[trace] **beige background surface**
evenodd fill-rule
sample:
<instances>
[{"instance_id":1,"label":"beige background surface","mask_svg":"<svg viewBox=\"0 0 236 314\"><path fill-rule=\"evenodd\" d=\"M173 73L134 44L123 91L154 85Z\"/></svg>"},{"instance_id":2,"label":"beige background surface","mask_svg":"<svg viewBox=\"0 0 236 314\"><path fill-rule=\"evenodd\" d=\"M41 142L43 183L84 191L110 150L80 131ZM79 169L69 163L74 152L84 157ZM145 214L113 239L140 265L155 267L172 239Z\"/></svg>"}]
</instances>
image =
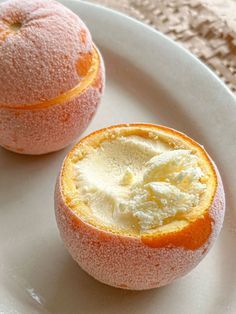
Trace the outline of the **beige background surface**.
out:
<instances>
[{"instance_id":1,"label":"beige background surface","mask_svg":"<svg viewBox=\"0 0 236 314\"><path fill-rule=\"evenodd\" d=\"M125 13L146 23L166 34L173 39L179 42L212 68L231 89L236 94L236 0L140 0L88 0L91 2L101 4Z\"/></svg>"}]
</instances>

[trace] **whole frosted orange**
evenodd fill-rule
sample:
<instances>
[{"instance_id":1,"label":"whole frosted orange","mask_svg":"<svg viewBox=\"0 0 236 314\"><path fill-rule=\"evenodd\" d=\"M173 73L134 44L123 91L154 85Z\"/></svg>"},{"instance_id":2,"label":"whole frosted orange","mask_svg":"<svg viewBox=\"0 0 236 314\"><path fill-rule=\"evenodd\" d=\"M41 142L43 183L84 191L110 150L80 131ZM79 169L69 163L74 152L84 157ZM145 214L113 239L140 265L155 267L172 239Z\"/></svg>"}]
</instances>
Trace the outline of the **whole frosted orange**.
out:
<instances>
[{"instance_id":1,"label":"whole frosted orange","mask_svg":"<svg viewBox=\"0 0 236 314\"><path fill-rule=\"evenodd\" d=\"M77 15L62 5L53 0L11 0L0 4L0 145L15 152L27 154L42 154L58 150L66 146L78 136L87 126L95 112L103 92L104 86L104 67L102 57L94 44L87 28Z\"/></svg>"}]
</instances>

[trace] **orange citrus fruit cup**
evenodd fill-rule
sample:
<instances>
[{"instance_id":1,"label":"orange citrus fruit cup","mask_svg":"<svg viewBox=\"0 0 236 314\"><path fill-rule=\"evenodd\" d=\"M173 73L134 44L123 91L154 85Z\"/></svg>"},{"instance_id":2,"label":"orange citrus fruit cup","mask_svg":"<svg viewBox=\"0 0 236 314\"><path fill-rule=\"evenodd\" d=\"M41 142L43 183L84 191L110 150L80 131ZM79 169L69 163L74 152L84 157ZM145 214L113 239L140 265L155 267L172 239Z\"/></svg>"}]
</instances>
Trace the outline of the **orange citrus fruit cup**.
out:
<instances>
[{"instance_id":1,"label":"orange citrus fruit cup","mask_svg":"<svg viewBox=\"0 0 236 314\"><path fill-rule=\"evenodd\" d=\"M122 124L99 130L82 139L69 153L64 160L57 183L55 193L55 208L56 218L61 237L73 258L87 272L98 280L109 285L127 289L140 290L163 286L186 274L198 264L209 250L219 234L223 222L225 209L225 198L221 178L216 166L201 145L182 133L166 127L148 124Z\"/></svg>"},{"instance_id":2,"label":"orange citrus fruit cup","mask_svg":"<svg viewBox=\"0 0 236 314\"><path fill-rule=\"evenodd\" d=\"M12 0L0 4L0 145L15 152L27 154L42 154L58 150L66 146L78 136L87 126L96 111L104 89L105 80L103 59L93 42L88 29L78 16L62 5L54 1Z\"/></svg>"}]
</instances>

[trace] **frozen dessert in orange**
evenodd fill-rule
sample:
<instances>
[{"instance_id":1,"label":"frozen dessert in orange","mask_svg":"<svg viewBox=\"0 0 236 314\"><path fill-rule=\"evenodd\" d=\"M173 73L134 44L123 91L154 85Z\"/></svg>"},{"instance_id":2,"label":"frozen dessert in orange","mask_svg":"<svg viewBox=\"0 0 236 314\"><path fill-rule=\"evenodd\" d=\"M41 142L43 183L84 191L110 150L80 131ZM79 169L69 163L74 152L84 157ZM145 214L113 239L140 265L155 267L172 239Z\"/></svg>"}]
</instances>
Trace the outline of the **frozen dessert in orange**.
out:
<instances>
[{"instance_id":1,"label":"frozen dessert in orange","mask_svg":"<svg viewBox=\"0 0 236 314\"><path fill-rule=\"evenodd\" d=\"M223 221L225 209L225 200L223 186L218 170L202 146L182 133L166 127L148 124L129 124L114 126L94 132L80 141L66 156L57 182L55 198L56 217L61 236L71 255L85 271L100 281L113 286L129 289L148 289L165 285L188 272L197 265L209 250L219 234Z\"/></svg>"},{"instance_id":2,"label":"frozen dessert in orange","mask_svg":"<svg viewBox=\"0 0 236 314\"><path fill-rule=\"evenodd\" d=\"M0 4L0 145L12 151L28 154L40 154L58 150L66 146L78 136L87 126L95 112L104 88L104 67L102 58L92 39L88 29L78 16L58 2L50 0L11 0Z\"/></svg>"}]
</instances>

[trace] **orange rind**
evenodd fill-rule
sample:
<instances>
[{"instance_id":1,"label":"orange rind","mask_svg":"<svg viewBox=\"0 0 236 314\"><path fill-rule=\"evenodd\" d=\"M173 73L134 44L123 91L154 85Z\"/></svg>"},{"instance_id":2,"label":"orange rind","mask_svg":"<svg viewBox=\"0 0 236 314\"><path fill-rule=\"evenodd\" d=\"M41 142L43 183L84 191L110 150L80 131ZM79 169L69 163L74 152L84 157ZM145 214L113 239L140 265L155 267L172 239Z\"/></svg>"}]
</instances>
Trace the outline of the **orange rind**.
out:
<instances>
[{"instance_id":1,"label":"orange rind","mask_svg":"<svg viewBox=\"0 0 236 314\"><path fill-rule=\"evenodd\" d=\"M175 130L162 126L147 124L124 124L109 127L95 132L82 139L69 153L64 160L55 190L55 209L57 222L61 236L67 248L72 256L85 271L103 283L117 287L136 290L148 289L165 285L187 273L199 263L209 250L217 238L223 223L225 208L225 199L222 181L216 166L202 146L187 136ZM123 219L128 219L128 223L123 224L116 218L103 219L101 212L105 215L107 206L106 199L102 194L103 206L99 206L102 190L99 190L100 199L94 197L85 199L82 191L88 191L90 180L93 184L93 194L98 185L95 180L100 180L99 171L101 171L102 163L96 164L100 149L104 152L109 144L120 139L129 139L133 136L138 137L145 141L159 142L164 141L175 151L185 149L190 150L203 174L199 178L204 187L203 191L199 195L198 202L187 208L164 217L160 224L153 225L137 224L137 216L129 224L129 216ZM84 180L84 174L81 170L92 157L92 170L88 174L89 181ZM116 151L112 157L117 163L121 162L122 147L120 152ZM169 211L175 208L177 198L173 198ZM104 173L103 181L99 186L106 187L106 173ZM136 215L135 208L127 214ZM78 180L78 173L83 174L82 179ZM168 173L172 161L165 169ZM112 188L113 196L116 188L114 184ZM143 213L149 209L142 206ZM130 204L126 202L126 212ZM143 170L147 171L148 162ZM163 176L160 180L167 182ZM109 176L113 176L111 168ZM136 159L140 158L137 151ZM190 169L185 168L185 173ZM156 172L154 178L158 178ZM110 190L108 186L106 193ZM128 149L133 149L131 145Z\"/></svg>"},{"instance_id":2,"label":"orange rind","mask_svg":"<svg viewBox=\"0 0 236 314\"><path fill-rule=\"evenodd\" d=\"M92 41L89 31L82 21L71 11L55 1L13 0L0 4L0 137L0 145L15 152L27 154L42 154L58 150L66 146L78 136L87 126L94 114L102 96L104 88L105 80L103 59L97 48Z\"/></svg>"}]
</instances>

